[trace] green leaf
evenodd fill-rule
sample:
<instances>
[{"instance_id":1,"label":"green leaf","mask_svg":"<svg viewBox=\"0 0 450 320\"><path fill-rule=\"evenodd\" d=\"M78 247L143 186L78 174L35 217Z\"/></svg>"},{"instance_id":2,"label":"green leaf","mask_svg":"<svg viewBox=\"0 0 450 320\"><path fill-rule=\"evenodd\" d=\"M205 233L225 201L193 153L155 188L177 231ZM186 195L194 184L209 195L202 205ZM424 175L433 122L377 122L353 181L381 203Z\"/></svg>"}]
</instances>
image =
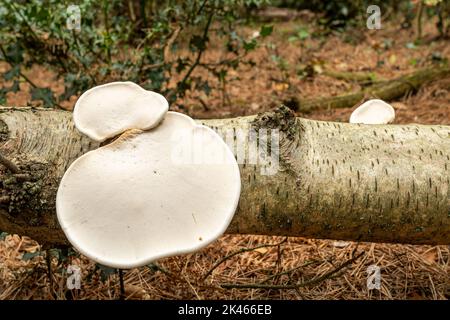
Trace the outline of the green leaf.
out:
<instances>
[{"instance_id":1,"label":"green leaf","mask_svg":"<svg viewBox=\"0 0 450 320\"><path fill-rule=\"evenodd\" d=\"M6 104L6 96L7 90L4 89L0 89L0 105L5 104Z\"/></svg>"},{"instance_id":2,"label":"green leaf","mask_svg":"<svg viewBox=\"0 0 450 320\"><path fill-rule=\"evenodd\" d=\"M309 38L310 34L309 34L308 30L304 29L300 29L298 33L298 37L301 41L302 40Z\"/></svg>"},{"instance_id":3,"label":"green leaf","mask_svg":"<svg viewBox=\"0 0 450 320\"><path fill-rule=\"evenodd\" d=\"M32 100L42 100L44 104L44 107L53 107L55 104L55 100L53 94L53 92L48 88L32 88L31 90Z\"/></svg>"},{"instance_id":4,"label":"green leaf","mask_svg":"<svg viewBox=\"0 0 450 320\"><path fill-rule=\"evenodd\" d=\"M9 233L4 232L0 232L0 241L3 241L6 237L8 234Z\"/></svg>"},{"instance_id":5,"label":"green leaf","mask_svg":"<svg viewBox=\"0 0 450 320\"><path fill-rule=\"evenodd\" d=\"M19 76L20 72L20 66L18 65L16 65L8 71L3 74L3 78L7 81L11 80Z\"/></svg>"},{"instance_id":6,"label":"green leaf","mask_svg":"<svg viewBox=\"0 0 450 320\"><path fill-rule=\"evenodd\" d=\"M151 263L145 266L150 270L150 271L155 272L159 271L160 268L159 267L156 263Z\"/></svg>"},{"instance_id":7,"label":"green leaf","mask_svg":"<svg viewBox=\"0 0 450 320\"><path fill-rule=\"evenodd\" d=\"M12 87L6 88L1 88L0 91L0 104L6 104L6 94L9 92L16 92L20 90L19 83L18 79L17 81L16 79L11 86Z\"/></svg>"},{"instance_id":8,"label":"green leaf","mask_svg":"<svg viewBox=\"0 0 450 320\"><path fill-rule=\"evenodd\" d=\"M20 90L19 81L17 80L16 79L13 83L13 85L7 89L10 92L14 92L14 93L19 91Z\"/></svg>"},{"instance_id":9,"label":"green leaf","mask_svg":"<svg viewBox=\"0 0 450 320\"><path fill-rule=\"evenodd\" d=\"M273 31L273 25L264 25L261 27L260 34L262 37L266 37L270 35Z\"/></svg>"},{"instance_id":10,"label":"green leaf","mask_svg":"<svg viewBox=\"0 0 450 320\"><path fill-rule=\"evenodd\" d=\"M163 273L169 273L165 268L156 263L151 263L145 266L151 271L155 273L155 272L159 271Z\"/></svg>"},{"instance_id":11,"label":"green leaf","mask_svg":"<svg viewBox=\"0 0 450 320\"><path fill-rule=\"evenodd\" d=\"M61 249L55 248L50 248L52 249L48 249L48 251L47 251L50 256L50 257L54 257L59 261L60 261L61 255Z\"/></svg>"},{"instance_id":12,"label":"green leaf","mask_svg":"<svg viewBox=\"0 0 450 320\"><path fill-rule=\"evenodd\" d=\"M409 62L412 66L416 66L418 64L419 60L416 58L412 58Z\"/></svg>"},{"instance_id":13,"label":"green leaf","mask_svg":"<svg viewBox=\"0 0 450 320\"><path fill-rule=\"evenodd\" d=\"M257 44L256 39L255 41L254 39L249 42L244 41L243 46L245 50L246 51L250 51L255 49Z\"/></svg>"},{"instance_id":14,"label":"green leaf","mask_svg":"<svg viewBox=\"0 0 450 320\"><path fill-rule=\"evenodd\" d=\"M22 260L27 261L32 259L37 256L40 256L41 254L41 252L37 250L38 251L32 252L27 252L23 254L22 259Z\"/></svg>"},{"instance_id":15,"label":"green leaf","mask_svg":"<svg viewBox=\"0 0 450 320\"><path fill-rule=\"evenodd\" d=\"M5 59L15 64L18 64L23 62L23 54L24 52L19 43L13 43L11 46L7 47L6 51L6 55Z\"/></svg>"},{"instance_id":16,"label":"green leaf","mask_svg":"<svg viewBox=\"0 0 450 320\"><path fill-rule=\"evenodd\" d=\"M113 268L99 264L97 262L97 266L100 271L101 280L104 282L105 281L112 275L116 273L118 271L114 268Z\"/></svg>"},{"instance_id":17,"label":"green leaf","mask_svg":"<svg viewBox=\"0 0 450 320\"><path fill-rule=\"evenodd\" d=\"M199 51L203 51L206 49L206 45L207 39L206 41L203 37L196 35L195 35L191 38L190 43L191 47L193 47L197 49Z\"/></svg>"},{"instance_id":18,"label":"green leaf","mask_svg":"<svg viewBox=\"0 0 450 320\"><path fill-rule=\"evenodd\" d=\"M178 58L176 67L176 71L179 73L180 73L189 65L188 61L184 59Z\"/></svg>"},{"instance_id":19,"label":"green leaf","mask_svg":"<svg viewBox=\"0 0 450 320\"><path fill-rule=\"evenodd\" d=\"M208 82L207 81L203 81L199 83L198 86L200 90L204 91L208 97L211 92L211 87L210 87Z\"/></svg>"}]
</instances>

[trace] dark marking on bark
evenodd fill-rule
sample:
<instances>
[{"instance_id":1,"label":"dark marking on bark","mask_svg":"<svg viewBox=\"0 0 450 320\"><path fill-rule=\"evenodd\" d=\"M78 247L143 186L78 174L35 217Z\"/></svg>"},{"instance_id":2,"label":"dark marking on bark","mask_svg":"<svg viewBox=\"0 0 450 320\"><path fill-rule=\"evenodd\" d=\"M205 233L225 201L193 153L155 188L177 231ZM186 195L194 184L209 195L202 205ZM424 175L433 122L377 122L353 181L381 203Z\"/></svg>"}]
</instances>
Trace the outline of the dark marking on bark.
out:
<instances>
[{"instance_id":1,"label":"dark marking on bark","mask_svg":"<svg viewBox=\"0 0 450 320\"><path fill-rule=\"evenodd\" d=\"M9 130L7 125L4 121L0 119L0 142L2 143L8 140L9 136Z\"/></svg>"}]
</instances>

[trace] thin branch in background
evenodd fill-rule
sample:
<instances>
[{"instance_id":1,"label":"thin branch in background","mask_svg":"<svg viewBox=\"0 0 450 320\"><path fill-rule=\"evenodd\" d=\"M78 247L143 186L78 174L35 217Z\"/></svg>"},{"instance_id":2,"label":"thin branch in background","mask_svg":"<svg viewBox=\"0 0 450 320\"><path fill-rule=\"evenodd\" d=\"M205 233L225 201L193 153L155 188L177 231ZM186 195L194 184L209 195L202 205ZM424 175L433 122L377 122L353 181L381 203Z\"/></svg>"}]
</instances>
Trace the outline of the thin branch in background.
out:
<instances>
[{"instance_id":1,"label":"thin branch in background","mask_svg":"<svg viewBox=\"0 0 450 320\"><path fill-rule=\"evenodd\" d=\"M94 86L97 85L97 81L96 81L94 76L90 73L90 69L84 62L82 58L83 54L82 56L80 45L79 47L79 41L75 30L72 30L72 34L74 38L74 41L77 52L79 56L79 58L77 62L75 59L75 63L80 62L83 68L93 83Z\"/></svg>"},{"instance_id":2,"label":"thin branch in background","mask_svg":"<svg viewBox=\"0 0 450 320\"><path fill-rule=\"evenodd\" d=\"M1 44L0 45L0 51L1 51L5 61L13 68L17 66L13 63L13 62L9 60L5 50ZM34 88L37 88L37 85L33 82L25 75L20 71L20 67L19 69L19 75L26 81Z\"/></svg>"},{"instance_id":3,"label":"thin branch in background","mask_svg":"<svg viewBox=\"0 0 450 320\"><path fill-rule=\"evenodd\" d=\"M52 51L48 49L48 48L39 37L28 22L26 18L23 15L21 11L17 8L13 2L10 3L6 2L9 6L10 9L20 16L27 29L30 31L31 35L35 42L39 43L47 52L53 56L55 56L62 69L67 73L68 71L67 67L61 59L62 58L58 55L54 55Z\"/></svg>"},{"instance_id":4,"label":"thin branch in background","mask_svg":"<svg viewBox=\"0 0 450 320\"><path fill-rule=\"evenodd\" d=\"M200 15L206 4L208 0L204 0L200 7L199 8L199 9L196 14L198 16Z\"/></svg>"},{"instance_id":5,"label":"thin branch in background","mask_svg":"<svg viewBox=\"0 0 450 320\"><path fill-rule=\"evenodd\" d=\"M110 65L112 60L111 55L111 50L109 41L110 41L109 25L108 16L109 15L108 10L109 9L107 0L104 0L103 3L103 12L104 24L106 35L107 40L108 38L108 42L106 46L106 50L108 62Z\"/></svg>"},{"instance_id":6,"label":"thin branch in background","mask_svg":"<svg viewBox=\"0 0 450 320\"><path fill-rule=\"evenodd\" d=\"M147 28L147 21L146 4L146 0L140 0L140 13L142 20L144 29L146 26ZM154 2L155 4L157 3L155 2Z\"/></svg>"},{"instance_id":7,"label":"thin branch in background","mask_svg":"<svg viewBox=\"0 0 450 320\"><path fill-rule=\"evenodd\" d=\"M317 285L325 280L329 279L334 275L361 257L365 252L361 252L360 254L356 256L342 264L338 267L330 271L319 277L314 278L310 280L294 284L280 285L276 285L260 283L237 284L229 283L219 285L223 288L230 289L234 288L243 289L274 289L278 290L291 289L295 289L303 287Z\"/></svg>"},{"instance_id":8,"label":"thin branch in background","mask_svg":"<svg viewBox=\"0 0 450 320\"><path fill-rule=\"evenodd\" d=\"M277 273L268 277L261 282L259 283L263 284L267 282L272 279L277 278L283 275L290 275L294 272L301 268L303 268L312 264L319 263L316 261L308 261L301 265L288 270Z\"/></svg>"},{"instance_id":9,"label":"thin branch in background","mask_svg":"<svg viewBox=\"0 0 450 320\"><path fill-rule=\"evenodd\" d=\"M125 290L124 286L123 271L122 269L118 269L119 278L120 292L119 300L124 300L125 298Z\"/></svg>"},{"instance_id":10,"label":"thin branch in background","mask_svg":"<svg viewBox=\"0 0 450 320\"><path fill-rule=\"evenodd\" d=\"M199 49L197 56L194 62L190 67L189 69L183 78L179 83L179 87L180 87L184 88L187 81L194 70L199 64L202 56L204 52L204 50ZM203 42L206 43L208 36L209 29L214 16L214 12L215 11L211 12L209 16L203 32L202 39ZM173 96L176 92L176 88L175 90L171 90L167 95L167 99L170 101Z\"/></svg>"},{"instance_id":11,"label":"thin branch in background","mask_svg":"<svg viewBox=\"0 0 450 320\"><path fill-rule=\"evenodd\" d=\"M23 15L21 11L15 6L14 2L9 3L8 1L5 2L9 7L10 10L12 7L12 11L13 11L18 15L19 15L22 21L30 32L35 41L40 42L42 42L41 41L38 36L33 29L26 19Z\"/></svg>"},{"instance_id":12,"label":"thin branch in background","mask_svg":"<svg viewBox=\"0 0 450 320\"><path fill-rule=\"evenodd\" d=\"M128 7L131 21L134 22L136 21L136 16L134 10L133 1L131 0L126 1L128 2Z\"/></svg>"},{"instance_id":13,"label":"thin branch in background","mask_svg":"<svg viewBox=\"0 0 450 320\"><path fill-rule=\"evenodd\" d=\"M180 26L176 26L174 30L170 36L168 40L165 44L163 52L164 63L165 62L166 64L169 59L169 56L171 48L173 44L177 38L182 29L182 27Z\"/></svg>"},{"instance_id":14,"label":"thin branch in background","mask_svg":"<svg viewBox=\"0 0 450 320\"><path fill-rule=\"evenodd\" d=\"M47 249L45 254L46 258L47 273L49 280L49 291L52 298L56 300L56 295L53 289L53 276L51 262L51 257L50 250Z\"/></svg>"},{"instance_id":15,"label":"thin branch in background","mask_svg":"<svg viewBox=\"0 0 450 320\"><path fill-rule=\"evenodd\" d=\"M201 66L208 70L211 70L207 68L209 67L215 67L220 66L225 64L228 65L235 63L240 60L246 56L246 53L241 53L235 57L221 60L216 62L204 63L200 63L199 66Z\"/></svg>"},{"instance_id":16,"label":"thin branch in background","mask_svg":"<svg viewBox=\"0 0 450 320\"><path fill-rule=\"evenodd\" d=\"M201 104L203 107L205 111L209 111L210 109L207 104L201 97L197 97L197 99Z\"/></svg>"},{"instance_id":17,"label":"thin branch in background","mask_svg":"<svg viewBox=\"0 0 450 320\"><path fill-rule=\"evenodd\" d=\"M420 40L422 37L422 26L423 8L423 2L420 0L418 4L419 8L418 6L417 23L417 40Z\"/></svg>"},{"instance_id":18,"label":"thin branch in background","mask_svg":"<svg viewBox=\"0 0 450 320\"><path fill-rule=\"evenodd\" d=\"M1 44L0 45L0 50L3 56L4 56L4 60L13 68L17 66L13 63L13 62L8 59L6 52ZM20 65L19 68L19 75L34 88L38 88L39 87L24 74L20 70ZM56 106L61 109L63 109L65 110L61 105L56 102L55 101L55 106Z\"/></svg>"},{"instance_id":19,"label":"thin branch in background","mask_svg":"<svg viewBox=\"0 0 450 320\"><path fill-rule=\"evenodd\" d=\"M280 271L282 268L281 264L282 262L282 254L283 252L281 248L281 246L280 244L276 247L277 251L277 257L274 263L274 268L275 274L273 278L273 283L278 283L278 282L280 279L280 275L278 275Z\"/></svg>"},{"instance_id":20,"label":"thin branch in background","mask_svg":"<svg viewBox=\"0 0 450 320\"><path fill-rule=\"evenodd\" d=\"M235 251L219 260L219 261L215 263L213 267L207 272L203 278L204 281L219 265L220 265L229 259L239 254L246 252L253 251L260 248L273 247L277 247L286 242L288 238L286 236L281 242L274 244L264 244L249 248L243 248L239 250Z\"/></svg>"},{"instance_id":21,"label":"thin branch in background","mask_svg":"<svg viewBox=\"0 0 450 320\"><path fill-rule=\"evenodd\" d=\"M167 42L165 44L163 50L163 61L161 62L145 66L146 67L143 66L144 62L144 59L145 55L142 56L140 61L139 64L139 69L138 74L141 74L142 71L146 71L163 67L164 65L168 63L169 59L170 49L173 44L178 36L182 29L182 27L178 25L170 35ZM142 45L143 43L138 45L138 47ZM144 40L147 39L146 37Z\"/></svg>"}]
</instances>

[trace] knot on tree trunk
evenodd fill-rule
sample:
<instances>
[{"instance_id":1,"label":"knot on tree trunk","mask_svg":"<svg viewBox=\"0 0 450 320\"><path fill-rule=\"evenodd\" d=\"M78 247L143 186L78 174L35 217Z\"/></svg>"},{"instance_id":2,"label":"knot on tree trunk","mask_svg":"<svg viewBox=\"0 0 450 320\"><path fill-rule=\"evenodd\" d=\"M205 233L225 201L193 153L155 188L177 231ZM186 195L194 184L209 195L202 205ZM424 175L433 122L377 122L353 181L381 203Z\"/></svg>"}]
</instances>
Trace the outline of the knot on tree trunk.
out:
<instances>
[{"instance_id":1,"label":"knot on tree trunk","mask_svg":"<svg viewBox=\"0 0 450 320\"><path fill-rule=\"evenodd\" d=\"M294 112L290 109L284 105L282 105L273 111L259 114L257 116L251 125L255 130L264 129L278 129L284 134L285 138L290 140L294 140L297 132L296 119Z\"/></svg>"}]
</instances>

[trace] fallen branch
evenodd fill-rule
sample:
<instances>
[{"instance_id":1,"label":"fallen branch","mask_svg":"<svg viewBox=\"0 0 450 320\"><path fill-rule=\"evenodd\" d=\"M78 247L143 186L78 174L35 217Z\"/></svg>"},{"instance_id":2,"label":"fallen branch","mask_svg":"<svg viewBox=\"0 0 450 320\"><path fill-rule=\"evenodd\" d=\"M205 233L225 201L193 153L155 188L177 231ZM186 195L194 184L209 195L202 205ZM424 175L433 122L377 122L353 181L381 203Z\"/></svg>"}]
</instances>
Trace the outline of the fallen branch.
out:
<instances>
[{"instance_id":1,"label":"fallen branch","mask_svg":"<svg viewBox=\"0 0 450 320\"><path fill-rule=\"evenodd\" d=\"M385 82L387 80L377 76L371 72L349 72L341 71L325 70L322 74L339 80L359 83L363 85Z\"/></svg>"},{"instance_id":2,"label":"fallen branch","mask_svg":"<svg viewBox=\"0 0 450 320\"><path fill-rule=\"evenodd\" d=\"M306 10L299 11L294 9L284 8L271 7L267 7L258 11L254 14L259 20L268 22L271 21L289 21L294 20L300 18L310 17L312 14L310 11Z\"/></svg>"},{"instance_id":3,"label":"fallen branch","mask_svg":"<svg viewBox=\"0 0 450 320\"><path fill-rule=\"evenodd\" d=\"M243 248L239 250L235 251L228 255L224 257L214 264L212 268L207 272L203 278L204 281L219 265L220 265L229 259L239 254L246 252L252 251L260 248L271 247L276 247L286 242L288 238L285 238L280 242L276 244L264 244L249 248Z\"/></svg>"},{"instance_id":4,"label":"fallen branch","mask_svg":"<svg viewBox=\"0 0 450 320\"><path fill-rule=\"evenodd\" d=\"M278 290L289 289L297 289L303 287L316 285L330 278L335 274L346 267L351 264L359 258L365 253L363 252L342 264L338 267L328 272L323 275L304 282L294 284L280 285L266 284L262 283L236 284L228 283L219 285L223 288L230 289L234 288L241 289L274 289Z\"/></svg>"},{"instance_id":5,"label":"fallen branch","mask_svg":"<svg viewBox=\"0 0 450 320\"><path fill-rule=\"evenodd\" d=\"M301 268L303 268L312 264L317 263L317 261L307 261L307 262L301 265L288 270L277 273L268 277L259 284L263 284L267 282L272 279L279 277L283 275L290 275L294 272Z\"/></svg>"},{"instance_id":6,"label":"fallen branch","mask_svg":"<svg viewBox=\"0 0 450 320\"><path fill-rule=\"evenodd\" d=\"M241 194L237 210L226 232L230 233L336 239L350 241L390 242L417 244L450 244L450 203L448 197L450 173L449 157L450 153L449 126L437 125L364 125L310 120L296 117L286 108L256 116L225 119L213 119L198 121L222 133L235 133L228 140L234 143L231 149L236 150L237 132L248 133L250 129L279 129L279 151L274 156L262 154L257 163L248 159L240 160ZM74 126L70 112L45 109L21 108L0 108L0 153L16 164L28 179L24 182L6 169L0 171L0 196L4 197L0 206L0 230L29 236L43 244L67 244L67 239L59 226L55 211L55 197L60 180L69 165L82 154L97 148L99 144L80 134ZM258 150L258 139L244 136L242 146L245 155ZM274 160L269 175L265 170L270 160Z\"/></svg>"},{"instance_id":7,"label":"fallen branch","mask_svg":"<svg viewBox=\"0 0 450 320\"><path fill-rule=\"evenodd\" d=\"M403 96L411 92L416 91L425 84L431 81L448 77L450 74L450 66L440 66L422 69L411 74L403 76L398 78L373 85L355 93L346 94L334 97L328 97L308 99L289 97L290 105L294 104L295 111L308 112L319 109L334 108L343 108L352 107L366 98L378 98L386 101L390 101Z\"/></svg>"}]
</instances>

